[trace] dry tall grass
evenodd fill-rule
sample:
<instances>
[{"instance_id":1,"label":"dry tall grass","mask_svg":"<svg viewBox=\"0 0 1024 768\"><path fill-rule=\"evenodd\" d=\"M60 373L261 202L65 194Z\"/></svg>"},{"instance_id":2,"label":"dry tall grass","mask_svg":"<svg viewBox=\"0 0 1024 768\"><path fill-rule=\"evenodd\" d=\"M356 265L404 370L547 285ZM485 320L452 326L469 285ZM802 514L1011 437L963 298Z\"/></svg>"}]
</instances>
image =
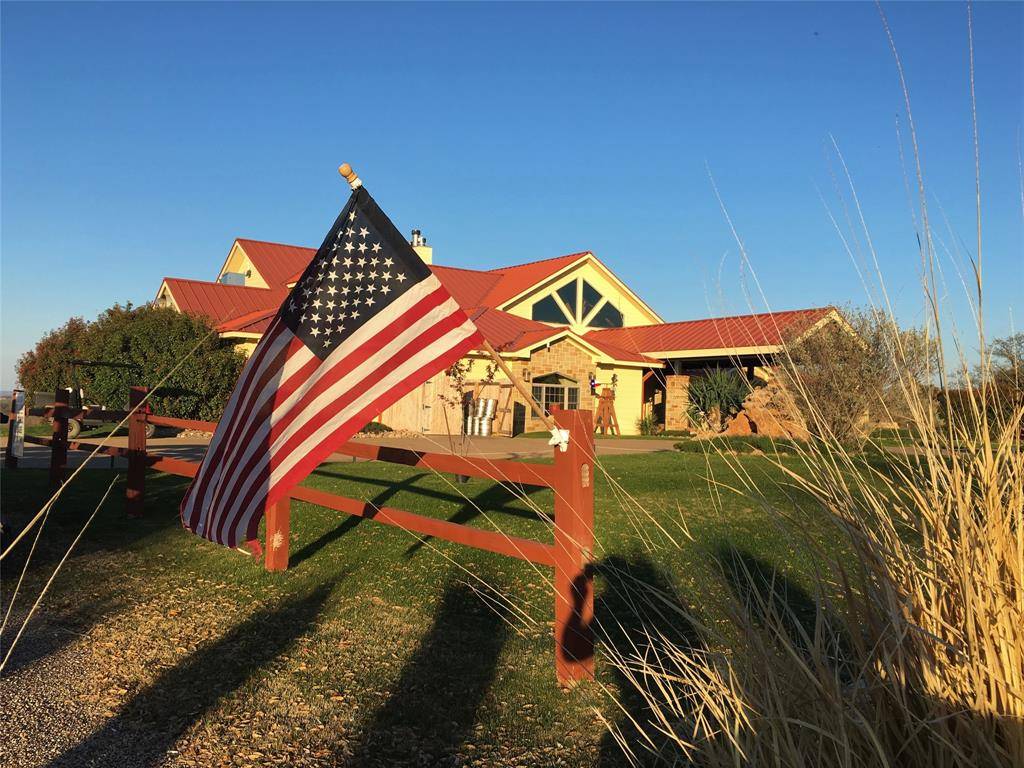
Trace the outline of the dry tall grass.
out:
<instances>
[{"instance_id":1,"label":"dry tall grass","mask_svg":"<svg viewBox=\"0 0 1024 768\"><path fill-rule=\"evenodd\" d=\"M982 318L981 215L979 182L977 251L968 266L981 366L970 365L963 353L951 372L942 363L950 349L963 350L957 339L943 339L940 329L948 324L938 299L940 274L932 241L917 143L902 66L892 43L907 108L919 190L922 275L932 364L924 382L903 381L901 392L916 440L882 460L867 461L834 438L811 402L810 427L819 438L793 462L771 457L789 480L791 506L773 509L796 537L808 502L833 523L842 554L824 551L805 541L818 574L813 591L800 606L777 573L739 556L723 563L723 574L743 588L724 634L697 627L698 642L679 639L663 627L697 621L671 600L665 585L632 584L629 602L647 629L606 650L627 692L643 702L613 734L635 762L719 766L1024 766L1024 406L1020 386L999 385L988 354ZM732 460L731 477L714 480L774 508L739 460ZM888 352L895 370L910 369L882 283L878 295L894 330ZM957 388L958 409L940 408ZM971 108L973 116L973 39Z\"/></svg>"},{"instance_id":2,"label":"dry tall grass","mask_svg":"<svg viewBox=\"0 0 1024 768\"><path fill-rule=\"evenodd\" d=\"M1024 765L1024 454L1021 450L1024 410L1019 403L988 409L983 399L994 395L984 372L963 413L940 420L934 399L908 387L908 402L921 440L885 462L869 463L826 438L805 453L797 465L779 463L797 490L832 521L848 552L838 557L814 551L819 574L810 612L794 604L784 585L742 558L722 564L746 587L732 615L734 654L716 652L726 641L705 635L706 645L681 643L657 629L612 655L625 680L645 701L644 713L623 743L641 763L654 753L667 762L686 759L709 765L850 766L935 766ZM738 461L732 462L740 490L769 504ZM795 523L793 509L776 509L780 517Z\"/></svg>"}]
</instances>

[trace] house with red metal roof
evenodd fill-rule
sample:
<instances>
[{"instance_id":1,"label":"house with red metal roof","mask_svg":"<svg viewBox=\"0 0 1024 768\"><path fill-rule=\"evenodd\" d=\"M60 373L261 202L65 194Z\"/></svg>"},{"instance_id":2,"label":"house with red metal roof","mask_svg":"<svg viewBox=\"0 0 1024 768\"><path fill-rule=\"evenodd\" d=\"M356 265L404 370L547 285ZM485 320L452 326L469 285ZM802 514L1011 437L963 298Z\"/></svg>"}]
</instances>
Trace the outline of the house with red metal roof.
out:
<instances>
[{"instance_id":1,"label":"house with red metal roof","mask_svg":"<svg viewBox=\"0 0 1024 768\"><path fill-rule=\"evenodd\" d=\"M490 270L458 268L433 264L433 251L417 230L411 240L415 249L477 325L484 337L531 387L534 398L546 408L595 408L594 391L614 390L614 412L622 434L636 433L641 416L649 412L668 429L685 429L685 400L690 377L717 367L741 367L750 378L767 371L784 343L842 317L831 307L674 322L666 322L589 250ZM274 314L315 253L315 249L240 238L233 243L214 281L165 277L156 296L157 303L211 319L222 335L247 354L252 351ZM380 420L394 428L441 434L461 431L462 413L453 377L440 375L381 414ZM541 428L527 404L480 351L463 360L460 388L472 390L475 397L497 399L494 433L515 434Z\"/></svg>"}]
</instances>

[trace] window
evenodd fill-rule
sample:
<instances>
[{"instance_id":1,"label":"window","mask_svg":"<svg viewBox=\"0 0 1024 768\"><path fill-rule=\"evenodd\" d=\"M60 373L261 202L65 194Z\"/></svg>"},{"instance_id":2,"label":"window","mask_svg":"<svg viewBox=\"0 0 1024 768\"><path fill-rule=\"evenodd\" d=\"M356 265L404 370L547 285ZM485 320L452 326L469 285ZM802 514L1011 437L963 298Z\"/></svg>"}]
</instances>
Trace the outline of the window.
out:
<instances>
[{"instance_id":1,"label":"window","mask_svg":"<svg viewBox=\"0 0 1024 768\"><path fill-rule=\"evenodd\" d=\"M609 328L622 327L624 323L622 313L609 303L607 301L588 324L595 327Z\"/></svg>"},{"instance_id":2,"label":"window","mask_svg":"<svg viewBox=\"0 0 1024 768\"><path fill-rule=\"evenodd\" d=\"M532 389L532 395L537 404L542 406L545 414L550 414L552 406L567 410L573 410L578 409L579 397L579 388L574 380L556 373L536 377L533 382Z\"/></svg>"},{"instance_id":3,"label":"window","mask_svg":"<svg viewBox=\"0 0 1024 768\"><path fill-rule=\"evenodd\" d=\"M557 293L569 310L571 314L574 318L577 314L577 281L574 281L558 289Z\"/></svg>"},{"instance_id":4,"label":"window","mask_svg":"<svg viewBox=\"0 0 1024 768\"><path fill-rule=\"evenodd\" d=\"M537 321L561 324L567 324L570 322L556 302L553 297L549 295L533 304L532 309L532 319Z\"/></svg>"},{"instance_id":5,"label":"window","mask_svg":"<svg viewBox=\"0 0 1024 768\"><path fill-rule=\"evenodd\" d=\"M582 299L583 297L581 318L585 318L594 308L600 301L602 297L600 293L587 282L584 279L582 290Z\"/></svg>"},{"instance_id":6,"label":"window","mask_svg":"<svg viewBox=\"0 0 1024 768\"><path fill-rule=\"evenodd\" d=\"M543 322L561 324L582 323L586 321L588 326L602 328L624 327L624 319L621 312L609 303L598 290L585 280L579 278L557 289L556 294L568 310L568 316L555 299L554 294L545 296L532 305L532 319ZM593 316L588 322L587 317L597 309Z\"/></svg>"},{"instance_id":7,"label":"window","mask_svg":"<svg viewBox=\"0 0 1024 768\"><path fill-rule=\"evenodd\" d=\"M566 388L566 410L574 410L578 409L579 401L579 388L577 387Z\"/></svg>"}]
</instances>

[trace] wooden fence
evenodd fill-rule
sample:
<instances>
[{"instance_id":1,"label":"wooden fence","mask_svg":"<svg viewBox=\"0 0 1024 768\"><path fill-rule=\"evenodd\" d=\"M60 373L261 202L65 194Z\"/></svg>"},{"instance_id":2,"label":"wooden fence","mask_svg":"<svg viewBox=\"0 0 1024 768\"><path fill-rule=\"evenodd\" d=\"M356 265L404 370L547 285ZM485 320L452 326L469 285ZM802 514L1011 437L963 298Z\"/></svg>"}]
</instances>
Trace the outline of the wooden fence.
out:
<instances>
[{"instance_id":1,"label":"wooden fence","mask_svg":"<svg viewBox=\"0 0 1024 768\"><path fill-rule=\"evenodd\" d=\"M265 547L251 541L254 556L263 551L266 570L281 571L288 568L291 499L295 499L425 535L554 568L555 667L559 682L565 684L593 676L594 648L591 624L593 617L593 577L590 565L593 545L593 431L590 411L554 411L555 421L570 434L568 451L553 448L554 465L487 459L402 449L350 441L338 448L336 453L363 459L402 464L522 486L547 487L554 491L554 535L551 543L466 526L390 507L385 507L303 486L295 486L288 497L266 509ZM144 515L146 469L182 476L194 478L200 464L147 451L146 425L213 432L218 423L158 416L145 404L129 416L127 448L102 445L99 452L128 459L126 506L129 517ZM58 393L54 406L32 409L29 413L53 418L51 437L25 436L25 443L50 446L50 479L58 485L66 475L68 450L93 451L100 443L68 439L68 420L72 418L119 422L132 412L70 408L65 393ZM132 409L144 400L147 389L132 386L129 400ZM8 455L8 467L16 465Z\"/></svg>"}]
</instances>

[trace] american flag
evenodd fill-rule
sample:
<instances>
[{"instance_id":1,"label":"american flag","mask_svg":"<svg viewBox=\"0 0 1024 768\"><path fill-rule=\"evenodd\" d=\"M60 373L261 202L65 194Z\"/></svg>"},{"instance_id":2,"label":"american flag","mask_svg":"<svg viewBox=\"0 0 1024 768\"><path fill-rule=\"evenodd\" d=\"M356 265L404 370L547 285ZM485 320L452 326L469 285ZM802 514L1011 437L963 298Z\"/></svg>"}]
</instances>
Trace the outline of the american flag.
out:
<instances>
[{"instance_id":1,"label":"american flag","mask_svg":"<svg viewBox=\"0 0 1024 768\"><path fill-rule=\"evenodd\" d=\"M204 538L231 547L255 538L264 509L282 498L330 454L380 412L479 345L483 339L463 311L363 187L355 190L316 254L271 323L242 372L198 472L181 503L183 526Z\"/></svg>"}]
</instances>

